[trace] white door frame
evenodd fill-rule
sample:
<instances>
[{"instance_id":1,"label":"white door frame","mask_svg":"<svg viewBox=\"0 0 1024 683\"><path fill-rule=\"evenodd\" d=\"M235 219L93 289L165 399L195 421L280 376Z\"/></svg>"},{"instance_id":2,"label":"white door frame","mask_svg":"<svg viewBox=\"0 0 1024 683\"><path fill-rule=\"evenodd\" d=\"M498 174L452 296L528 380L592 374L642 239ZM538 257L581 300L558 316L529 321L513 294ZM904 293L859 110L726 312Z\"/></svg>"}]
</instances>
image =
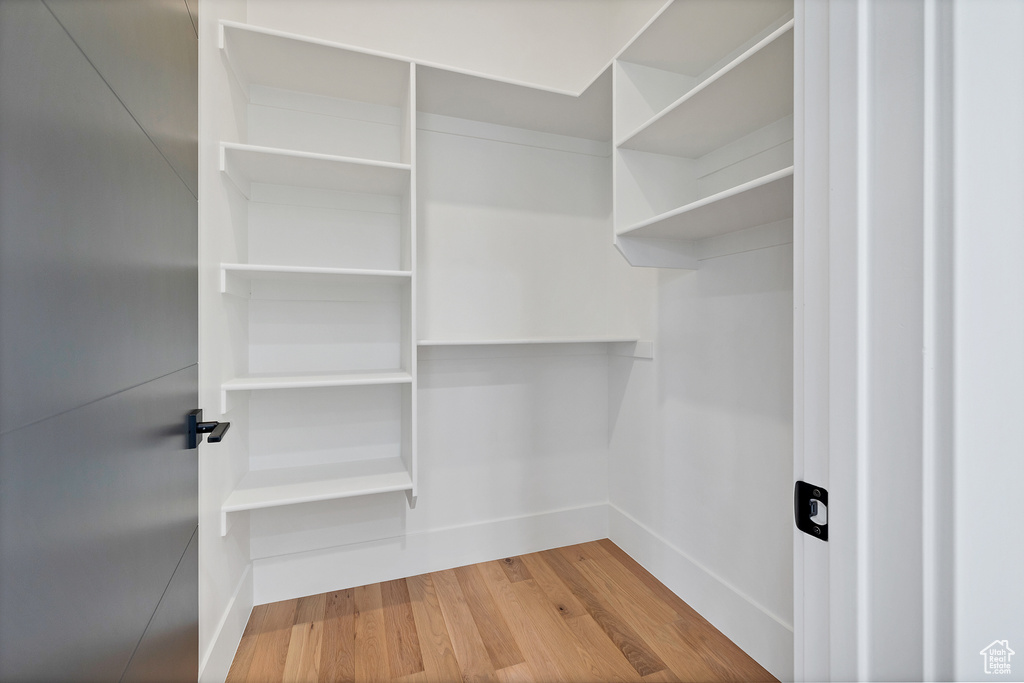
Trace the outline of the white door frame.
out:
<instances>
[{"instance_id":1,"label":"white door frame","mask_svg":"<svg viewBox=\"0 0 1024 683\"><path fill-rule=\"evenodd\" d=\"M952 252L950 164L952 137L951 3L944 0L796 0L794 295L794 476L829 490L829 542L794 531L794 670L796 680L936 679L951 676L952 523L949 518L952 478Z\"/></svg>"}]
</instances>

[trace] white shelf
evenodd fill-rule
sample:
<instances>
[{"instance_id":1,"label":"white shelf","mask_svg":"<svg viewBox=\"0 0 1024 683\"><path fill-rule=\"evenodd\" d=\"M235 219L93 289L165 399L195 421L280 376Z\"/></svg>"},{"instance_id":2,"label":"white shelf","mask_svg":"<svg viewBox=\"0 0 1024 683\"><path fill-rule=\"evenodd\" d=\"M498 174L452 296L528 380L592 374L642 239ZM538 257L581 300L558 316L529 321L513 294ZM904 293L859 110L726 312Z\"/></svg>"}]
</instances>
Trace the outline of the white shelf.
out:
<instances>
[{"instance_id":1,"label":"white shelf","mask_svg":"<svg viewBox=\"0 0 1024 683\"><path fill-rule=\"evenodd\" d=\"M793 20L789 20L753 46L700 82L617 144L621 148L689 158L700 157L792 113L793 97Z\"/></svg>"},{"instance_id":2,"label":"white shelf","mask_svg":"<svg viewBox=\"0 0 1024 683\"><path fill-rule=\"evenodd\" d=\"M305 373L288 375L274 374L253 374L228 380L221 385L221 413L227 413L227 393L235 391L249 391L283 389L334 387L397 384L412 384L412 374L403 370L380 370L378 371L360 371L345 373Z\"/></svg>"},{"instance_id":3,"label":"white shelf","mask_svg":"<svg viewBox=\"0 0 1024 683\"><path fill-rule=\"evenodd\" d=\"M220 25L219 47L227 57L231 69L246 91L252 85L261 85L325 96L400 107L407 96L409 68L409 60L341 44L231 21L221 20Z\"/></svg>"},{"instance_id":4,"label":"white shelf","mask_svg":"<svg viewBox=\"0 0 1024 683\"><path fill-rule=\"evenodd\" d=\"M780 221L793 216L793 166L780 170L633 225L619 233L620 236L670 238L696 240L741 230L755 226Z\"/></svg>"},{"instance_id":5,"label":"white shelf","mask_svg":"<svg viewBox=\"0 0 1024 683\"><path fill-rule=\"evenodd\" d=\"M680 0L667 4L652 22L623 51L617 59L695 78L714 69L714 65L763 29L793 10L793 0Z\"/></svg>"},{"instance_id":6,"label":"white shelf","mask_svg":"<svg viewBox=\"0 0 1024 683\"><path fill-rule=\"evenodd\" d=\"M255 374L226 381L222 385L223 391L241 391L275 389L328 387L412 383L411 373L399 370L389 370L387 371L364 371L330 374L308 373L289 375L265 374Z\"/></svg>"},{"instance_id":7,"label":"white shelf","mask_svg":"<svg viewBox=\"0 0 1024 683\"><path fill-rule=\"evenodd\" d=\"M653 359L653 341L642 341L635 337L565 337L563 338L530 338L508 339L466 340L420 340L416 345L426 353L433 349L439 350L431 356L440 357L444 349L450 349L460 347L469 347L481 349L503 346L520 347L524 349L547 345L565 346L581 344L588 345L598 344L605 346L607 354L635 358Z\"/></svg>"},{"instance_id":8,"label":"white shelf","mask_svg":"<svg viewBox=\"0 0 1024 683\"><path fill-rule=\"evenodd\" d=\"M399 491L410 491L414 488L411 475L400 457L300 467L249 471L221 506L221 536L227 536L227 513Z\"/></svg>"},{"instance_id":9,"label":"white shelf","mask_svg":"<svg viewBox=\"0 0 1024 683\"><path fill-rule=\"evenodd\" d=\"M576 344L599 343L618 343L637 342L639 338L615 337L567 337L565 338L533 338L511 339L463 340L421 340L417 342L418 346L426 347L441 346L469 346L492 345L517 345L540 344Z\"/></svg>"},{"instance_id":10,"label":"white shelf","mask_svg":"<svg viewBox=\"0 0 1024 683\"><path fill-rule=\"evenodd\" d=\"M611 112L608 103L611 98L611 71L603 74L578 96L445 69L419 66L417 70L417 108L421 112L582 139L609 142L611 138Z\"/></svg>"},{"instance_id":11,"label":"white shelf","mask_svg":"<svg viewBox=\"0 0 1024 683\"><path fill-rule=\"evenodd\" d=\"M382 285L401 284L409 282L412 276L412 271L346 269L321 267L287 266L231 263L221 263L221 293L231 293L228 281L228 277L251 281L280 281L302 283L333 285L339 284L346 285Z\"/></svg>"},{"instance_id":12,"label":"white shelf","mask_svg":"<svg viewBox=\"0 0 1024 683\"><path fill-rule=\"evenodd\" d=\"M377 161L233 143L221 143L220 170L227 175L246 198L251 197L251 183L262 183L328 189L367 194L402 195L408 189L411 170L410 164Z\"/></svg>"}]
</instances>

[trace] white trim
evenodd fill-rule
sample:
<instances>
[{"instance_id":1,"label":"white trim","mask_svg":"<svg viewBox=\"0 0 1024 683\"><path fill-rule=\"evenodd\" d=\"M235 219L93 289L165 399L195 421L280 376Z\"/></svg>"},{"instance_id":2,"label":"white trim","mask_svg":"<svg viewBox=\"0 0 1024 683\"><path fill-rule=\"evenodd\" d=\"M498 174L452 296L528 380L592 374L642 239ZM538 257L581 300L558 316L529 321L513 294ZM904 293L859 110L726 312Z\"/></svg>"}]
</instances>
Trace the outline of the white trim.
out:
<instances>
[{"instance_id":1,"label":"white trim","mask_svg":"<svg viewBox=\"0 0 1024 683\"><path fill-rule=\"evenodd\" d=\"M804 94L807 87L806 65L808 12L805 0L794 0L794 102L793 125L794 139L793 238L793 481L804 479L805 427L806 362L804 324L805 283L807 279L804 266L805 252L805 229L806 137L805 124L807 105ZM793 659L793 681L803 681L807 679L806 644L807 636L804 593L804 540L801 533L793 528L793 618L794 636Z\"/></svg>"},{"instance_id":2,"label":"white trim","mask_svg":"<svg viewBox=\"0 0 1024 683\"><path fill-rule=\"evenodd\" d=\"M252 598L253 579L252 564L248 563L238 583L218 624L209 646L201 659L199 677L200 683L219 683L224 681L228 674L246 625L252 610ZM241 599L245 595L249 600Z\"/></svg>"},{"instance_id":3,"label":"white trim","mask_svg":"<svg viewBox=\"0 0 1024 683\"><path fill-rule=\"evenodd\" d=\"M837 286L856 297L856 330L851 338L855 339L855 359L843 358L856 364L855 386L839 385L832 389L856 397L854 446L855 452L856 474L853 482L847 482L855 488L856 503L850 516L856 520L856 641L856 668L853 673L859 678L867 676L870 664L869 642L871 638L869 612L871 556L870 499L869 491L870 475L870 387L871 297L871 212L870 177L872 160L871 135L872 93L875 85L872 81L872 6L864 1L857 6L856 59L856 209L853 222L841 226L855 231L856 248L855 281ZM848 588L840 581L831 581L833 593ZM840 158L840 163L852 161Z\"/></svg>"},{"instance_id":4,"label":"white trim","mask_svg":"<svg viewBox=\"0 0 1024 683\"><path fill-rule=\"evenodd\" d=\"M923 671L925 680L951 680L955 678L952 596L954 592L953 569L953 361L952 357L953 335L953 230L952 50L951 4L940 0L925 0L925 14L924 203L924 363L922 460L923 602Z\"/></svg>"},{"instance_id":5,"label":"white trim","mask_svg":"<svg viewBox=\"0 0 1024 683\"><path fill-rule=\"evenodd\" d=\"M343 546L253 560L254 604L261 604L402 578L518 555L597 540L608 537L608 507L604 502L593 505L446 528L417 532Z\"/></svg>"},{"instance_id":6,"label":"white trim","mask_svg":"<svg viewBox=\"0 0 1024 683\"><path fill-rule=\"evenodd\" d=\"M794 27L794 206L793 246L794 266L794 400L793 423L794 450L793 467L794 478L831 488L829 465L829 361L830 236L827 229L832 195L829 190L830 138L830 96L829 77L833 62L830 29L833 14L849 9L850 4L831 4L814 0L796 0ZM794 680L828 681L830 668L830 625L829 554L834 542L824 543L793 529L794 614ZM833 527L844 524L832 511L831 520Z\"/></svg>"},{"instance_id":7,"label":"white trim","mask_svg":"<svg viewBox=\"0 0 1024 683\"><path fill-rule=\"evenodd\" d=\"M439 346L513 345L562 344L622 343L635 343L640 341L636 338L626 337L554 337L548 338L538 337L536 338L501 339L487 339L467 340L463 339L449 340L438 339L432 340L418 340L417 345L422 347Z\"/></svg>"},{"instance_id":8,"label":"white trim","mask_svg":"<svg viewBox=\"0 0 1024 683\"><path fill-rule=\"evenodd\" d=\"M772 674L781 680L793 680L793 626L685 552L613 504L609 504L608 522L610 539Z\"/></svg>"}]
</instances>

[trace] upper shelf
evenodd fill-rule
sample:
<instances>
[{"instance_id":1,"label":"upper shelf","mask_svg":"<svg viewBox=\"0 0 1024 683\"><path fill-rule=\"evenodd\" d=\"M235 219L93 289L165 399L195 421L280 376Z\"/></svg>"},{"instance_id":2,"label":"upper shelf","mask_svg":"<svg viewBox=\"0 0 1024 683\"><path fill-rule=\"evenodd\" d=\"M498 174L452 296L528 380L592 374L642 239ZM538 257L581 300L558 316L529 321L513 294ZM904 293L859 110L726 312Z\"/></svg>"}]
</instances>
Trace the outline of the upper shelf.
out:
<instances>
[{"instance_id":1,"label":"upper shelf","mask_svg":"<svg viewBox=\"0 0 1024 683\"><path fill-rule=\"evenodd\" d=\"M368 194L401 195L408 189L411 168L409 164L367 160L233 143L221 143L220 168L247 198L250 194L253 182L338 190Z\"/></svg>"},{"instance_id":2,"label":"upper shelf","mask_svg":"<svg viewBox=\"0 0 1024 683\"><path fill-rule=\"evenodd\" d=\"M220 24L220 45L235 76L247 93L253 84L319 95L404 108L408 101L411 59L223 19ZM607 142L611 140L611 83L610 72L605 73L580 95L441 66L417 63L417 108L423 112L566 136Z\"/></svg>"},{"instance_id":3,"label":"upper shelf","mask_svg":"<svg viewBox=\"0 0 1024 683\"><path fill-rule=\"evenodd\" d=\"M793 166L786 168L680 207L631 226L618 234L623 236L668 238L696 240L783 220L793 216Z\"/></svg>"},{"instance_id":4,"label":"upper shelf","mask_svg":"<svg viewBox=\"0 0 1024 683\"><path fill-rule=\"evenodd\" d=\"M751 47L709 75L617 144L623 148L690 158L700 157L792 113L793 97L793 20L790 19Z\"/></svg>"},{"instance_id":5,"label":"upper shelf","mask_svg":"<svg viewBox=\"0 0 1024 683\"><path fill-rule=\"evenodd\" d=\"M422 112L583 139L607 142L611 141L611 71L606 71L580 96L557 92L434 67L419 66L417 70L417 109Z\"/></svg>"},{"instance_id":6,"label":"upper shelf","mask_svg":"<svg viewBox=\"0 0 1024 683\"><path fill-rule=\"evenodd\" d=\"M697 78L714 70L714 66L764 28L793 10L793 0L678 0L670 4L623 50L618 59L660 70Z\"/></svg>"},{"instance_id":7,"label":"upper shelf","mask_svg":"<svg viewBox=\"0 0 1024 683\"><path fill-rule=\"evenodd\" d=\"M251 85L261 85L331 97L401 107L408 100L410 63L402 58L322 40L226 20L220 22L219 48L225 53L233 73L247 92Z\"/></svg>"}]
</instances>

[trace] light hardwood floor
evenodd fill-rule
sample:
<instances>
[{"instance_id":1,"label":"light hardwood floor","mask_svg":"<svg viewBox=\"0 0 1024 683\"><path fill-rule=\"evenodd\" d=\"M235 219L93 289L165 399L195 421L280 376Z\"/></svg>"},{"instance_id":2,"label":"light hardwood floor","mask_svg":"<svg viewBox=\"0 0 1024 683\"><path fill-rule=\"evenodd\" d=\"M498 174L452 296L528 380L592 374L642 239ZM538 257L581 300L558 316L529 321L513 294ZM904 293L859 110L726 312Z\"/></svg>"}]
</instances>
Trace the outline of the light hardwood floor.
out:
<instances>
[{"instance_id":1,"label":"light hardwood floor","mask_svg":"<svg viewBox=\"0 0 1024 683\"><path fill-rule=\"evenodd\" d=\"M228 683L286 681L400 681L410 683L468 681L530 682L579 681L773 681L772 676L609 540L594 542L256 607L249 620L228 677Z\"/></svg>"}]
</instances>

